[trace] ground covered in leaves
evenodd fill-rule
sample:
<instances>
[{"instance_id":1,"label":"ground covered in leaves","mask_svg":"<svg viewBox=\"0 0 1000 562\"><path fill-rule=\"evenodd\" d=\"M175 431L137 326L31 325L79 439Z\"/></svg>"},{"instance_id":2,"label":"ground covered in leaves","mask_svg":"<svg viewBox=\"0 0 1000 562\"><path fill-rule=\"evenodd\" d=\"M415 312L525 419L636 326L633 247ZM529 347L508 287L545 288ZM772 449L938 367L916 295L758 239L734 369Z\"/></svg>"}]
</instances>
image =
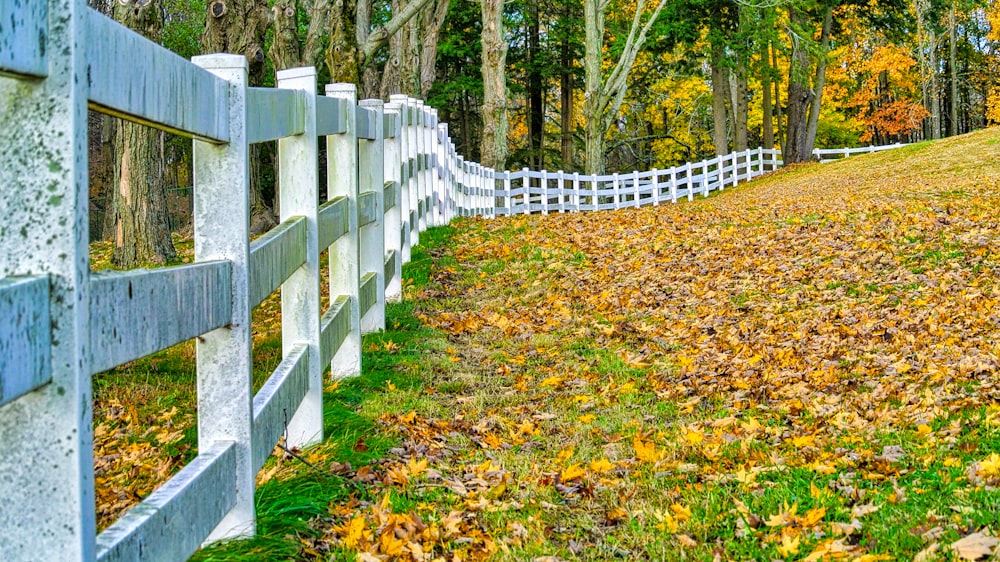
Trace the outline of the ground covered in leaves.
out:
<instances>
[{"instance_id":1,"label":"ground covered in leaves","mask_svg":"<svg viewBox=\"0 0 1000 562\"><path fill-rule=\"evenodd\" d=\"M696 202L613 212L468 220L427 232L406 271L405 301L389 308L388 330L365 339L365 374L327 388L327 443L270 461L259 477L259 538L205 549L198 559L519 560L983 560L997 557L1000 501L1000 129L833 163L792 168Z\"/></svg>"}]
</instances>

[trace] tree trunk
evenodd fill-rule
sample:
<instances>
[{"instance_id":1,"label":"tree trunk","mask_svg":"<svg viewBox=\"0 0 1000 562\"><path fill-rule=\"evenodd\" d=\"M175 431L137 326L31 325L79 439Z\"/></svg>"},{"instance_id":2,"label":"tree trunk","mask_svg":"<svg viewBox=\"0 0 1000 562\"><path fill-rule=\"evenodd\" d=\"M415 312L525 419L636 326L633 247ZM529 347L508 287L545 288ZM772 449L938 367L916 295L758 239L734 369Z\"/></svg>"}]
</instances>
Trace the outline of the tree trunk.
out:
<instances>
[{"instance_id":1,"label":"tree trunk","mask_svg":"<svg viewBox=\"0 0 1000 562\"><path fill-rule=\"evenodd\" d=\"M781 99L781 81L780 74L774 77L773 87L775 112L776 134L775 142L781 147L785 146L785 137L782 125L783 121L783 115ZM772 47L771 52L771 66L776 69L778 68L777 49Z\"/></svg>"},{"instance_id":2,"label":"tree trunk","mask_svg":"<svg viewBox=\"0 0 1000 562\"><path fill-rule=\"evenodd\" d=\"M711 70L713 117L713 140L716 155L725 155L729 153L727 135L727 121L726 100L729 96L729 87L728 74L723 65L725 45L720 41L713 42L711 53Z\"/></svg>"},{"instance_id":3,"label":"tree trunk","mask_svg":"<svg viewBox=\"0 0 1000 562\"><path fill-rule=\"evenodd\" d=\"M953 0L949 13L949 60L950 88L948 136L953 136L959 133L958 122L958 107L959 103L958 88L956 29L956 22L954 0Z\"/></svg>"},{"instance_id":4,"label":"tree trunk","mask_svg":"<svg viewBox=\"0 0 1000 562\"><path fill-rule=\"evenodd\" d=\"M528 71L527 88L529 112L529 134L530 160L536 169L544 169L544 159L542 155L542 148L544 129L544 115L543 84L541 71L538 67L538 55L540 51L540 31L539 8L537 2L528 2L528 24L527 45Z\"/></svg>"},{"instance_id":5,"label":"tree trunk","mask_svg":"<svg viewBox=\"0 0 1000 562\"><path fill-rule=\"evenodd\" d=\"M762 110L763 110L762 131L762 146L766 149L772 149L774 145L773 116L773 105L771 97L771 68L769 60L770 41L764 41L762 45L760 54L761 62L764 68L761 74Z\"/></svg>"},{"instance_id":6,"label":"tree trunk","mask_svg":"<svg viewBox=\"0 0 1000 562\"><path fill-rule=\"evenodd\" d=\"M114 229L114 249L111 262L117 267L132 268L145 263L163 264L177 256L172 244L166 200L163 133L148 127L116 119L114 138L115 165L114 170L114 189L110 208ZM115 20L156 43L162 40L163 22L161 10L151 2L141 6L123 5L115 4L113 14Z\"/></svg>"},{"instance_id":7,"label":"tree trunk","mask_svg":"<svg viewBox=\"0 0 1000 562\"><path fill-rule=\"evenodd\" d=\"M206 26L202 41L206 53L228 53L245 55L248 62L248 81L251 86L261 86L264 80L265 58L263 47L269 21L267 2L263 0L211 0L206 15ZM259 144L250 146L250 205L252 233L259 234L278 224L275 214L263 195L263 187L261 183L263 147ZM289 65L298 47L281 51L280 55ZM283 11L290 6L282 5Z\"/></svg>"},{"instance_id":8,"label":"tree trunk","mask_svg":"<svg viewBox=\"0 0 1000 562\"><path fill-rule=\"evenodd\" d=\"M748 149L748 107L747 96L748 88L747 81L746 56L740 53L734 73L732 113L733 111L733 141L734 151L742 152Z\"/></svg>"},{"instance_id":9,"label":"tree trunk","mask_svg":"<svg viewBox=\"0 0 1000 562\"><path fill-rule=\"evenodd\" d=\"M788 164L808 161L811 157L810 150L807 151L809 108L814 96L809 84L810 65L807 44L808 38L797 35L804 27L804 19L794 6L789 6L789 19L792 26L791 38L792 50L788 89L787 138L783 150L783 161Z\"/></svg>"},{"instance_id":10,"label":"tree trunk","mask_svg":"<svg viewBox=\"0 0 1000 562\"><path fill-rule=\"evenodd\" d=\"M825 10L820 42L813 92L814 96L810 106L805 151L811 154L814 147L818 129L818 124L825 85L825 75L829 50L829 43L832 24L832 7L828 6Z\"/></svg>"},{"instance_id":11,"label":"tree trunk","mask_svg":"<svg viewBox=\"0 0 1000 562\"><path fill-rule=\"evenodd\" d=\"M564 31L560 47L560 111L561 145L561 166L566 171L575 171L574 161L573 124L573 78L571 67L573 63L568 31ZM570 13L569 3L566 3L563 17L568 24Z\"/></svg>"},{"instance_id":12,"label":"tree trunk","mask_svg":"<svg viewBox=\"0 0 1000 562\"><path fill-rule=\"evenodd\" d=\"M481 0L482 26L481 38L482 50L482 71L484 94L482 109L481 162L484 166L498 170L505 170L508 153L507 139L508 119L506 104L506 65L507 45L503 21L504 0Z\"/></svg>"},{"instance_id":13,"label":"tree trunk","mask_svg":"<svg viewBox=\"0 0 1000 562\"><path fill-rule=\"evenodd\" d=\"M936 139L940 138L942 129L941 114L940 86L938 79L938 61L936 52L937 42L935 31L929 31L929 46L931 72L930 91L930 96L932 131L931 139Z\"/></svg>"}]
</instances>

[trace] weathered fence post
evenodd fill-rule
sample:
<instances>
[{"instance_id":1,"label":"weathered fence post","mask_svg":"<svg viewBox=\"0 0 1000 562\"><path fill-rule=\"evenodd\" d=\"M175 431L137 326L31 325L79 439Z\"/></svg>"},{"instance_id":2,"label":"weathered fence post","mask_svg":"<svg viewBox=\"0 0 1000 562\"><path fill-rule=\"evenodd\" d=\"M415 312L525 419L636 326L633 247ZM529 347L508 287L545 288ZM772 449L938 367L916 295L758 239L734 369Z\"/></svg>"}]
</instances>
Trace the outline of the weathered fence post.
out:
<instances>
[{"instance_id":1,"label":"weathered fence post","mask_svg":"<svg viewBox=\"0 0 1000 562\"><path fill-rule=\"evenodd\" d=\"M0 560L92 560L95 554L95 508L93 466L91 379L89 349L89 280L87 152L87 67L85 59L87 5L79 0L21 2L20 24L34 25L22 37L38 36L39 41L13 47L16 54L36 54L40 79L0 78L0 109L5 123L0 129L0 183L4 195L0 199L0 278L33 275L18 281L20 288L12 296L24 298L24 308L0 306L0 334L17 333L25 338L0 361L0 443L5 444L0 463ZM0 282L0 289L15 291L8 280ZM14 313L23 310L21 322Z\"/></svg>"},{"instance_id":2,"label":"weathered fence post","mask_svg":"<svg viewBox=\"0 0 1000 562\"><path fill-rule=\"evenodd\" d=\"M413 197L411 190L413 180L412 176L413 172L411 156L413 151L413 140L410 134L411 119L412 115L407 104L408 97L404 95L391 95L390 100L399 108L397 136L399 148L400 173L399 186L399 199L398 203L401 219L401 224L399 236L401 237L401 263L409 263L411 259L412 246L411 229L411 210Z\"/></svg>"},{"instance_id":3,"label":"weathered fence post","mask_svg":"<svg viewBox=\"0 0 1000 562\"><path fill-rule=\"evenodd\" d=\"M316 70L312 67L283 70L277 73L277 88L301 90L307 95L302 96L306 124L302 134L278 140L280 216L282 222L294 216L304 217L306 227L305 262L281 285L282 329L282 341L283 355L287 357L297 345L307 345L309 350L307 356L309 388L301 404L288 423L286 440L289 447L304 447L321 441L323 437L322 376L325 366L321 364L320 339L320 279L318 225L319 178L318 173L318 144L316 118Z\"/></svg>"},{"instance_id":4,"label":"weathered fence post","mask_svg":"<svg viewBox=\"0 0 1000 562\"><path fill-rule=\"evenodd\" d=\"M374 205L374 209L366 209L367 220L372 222L359 227L359 271L364 292L360 293L359 302L368 309L361 311L361 333L385 330L384 201L384 150L383 101L378 99L367 99L360 102L358 107L368 112L368 118L371 122L370 138L359 138L358 154L359 164L359 202L363 193L367 206ZM374 283L374 289L369 285Z\"/></svg>"},{"instance_id":5,"label":"weathered fence post","mask_svg":"<svg viewBox=\"0 0 1000 562\"><path fill-rule=\"evenodd\" d=\"M578 172L574 172L572 182L572 211L580 211L581 202L580 189L580 177Z\"/></svg>"},{"instance_id":6,"label":"weathered fence post","mask_svg":"<svg viewBox=\"0 0 1000 562\"><path fill-rule=\"evenodd\" d=\"M217 442L232 441L236 448L236 495L235 504L205 542L211 542L228 538L253 536L255 532L254 494L255 472L252 460L252 369L249 285L249 170L246 97L248 61L241 55L216 54L194 57L193 62L229 82L228 144L215 144L194 140L194 245L196 261L227 260L231 263L232 298L232 317L230 325L205 334L197 340L198 431L199 450L205 450Z\"/></svg>"},{"instance_id":7,"label":"weathered fence post","mask_svg":"<svg viewBox=\"0 0 1000 562\"><path fill-rule=\"evenodd\" d=\"M530 189L531 183L529 175L529 169L525 166L522 170L522 185L524 189L524 214L530 214Z\"/></svg>"},{"instance_id":8,"label":"weathered fence post","mask_svg":"<svg viewBox=\"0 0 1000 562\"><path fill-rule=\"evenodd\" d=\"M345 133L327 136L328 180L328 197L345 197L348 202L348 231L329 248L329 291L331 303L340 298L346 298L345 306L349 306L349 331L331 362L331 375L335 378L355 376L361 373L361 341L359 276L358 171L358 153L356 97L356 87L353 83L327 84L325 91L327 96L343 100L347 105L346 118L347 128Z\"/></svg>"},{"instance_id":9,"label":"weathered fence post","mask_svg":"<svg viewBox=\"0 0 1000 562\"><path fill-rule=\"evenodd\" d=\"M383 172L385 182L390 185L393 193L393 205L385 211L384 230L385 252L394 256L394 273L391 280L386 283L385 298L388 302L399 302L401 298L402 231L401 194L401 162L400 105L396 102L391 102L384 107L385 119L390 131L384 140L384 161Z\"/></svg>"},{"instance_id":10,"label":"weathered fence post","mask_svg":"<svg viewBox=\"0 0 1000 562\"><path fill-rule=\"evenodd\" d=\"M653 190L653 200L652 202L653 206L659 206L661 192L660 194L659 177L659 170L654 167L652 171L651 179Z\"/></svg>"},{"instance_id":11,"label":"weathered fence post","mask_svg":"<svg viewBox=\"0 0 1000 562\"><path fill-rule=\"evenodd\" d=\"M708 177L708 170L709 162L707 159L702 161L703 178L702 176L703 196L708 198L710 191L710 187ZM718 178L721 182L722 174L722 156L718 156L715 158Z\"/></svg>"},{"instance_id":12,"label":"weathered fence post","mask_svg":"<svg viewBox=\"0 0 1000 562\"><path fill-rule=\"evenodd\" d=\"M677 180L676 176L677 168L672 166L670 169L670 195L672 203L676 204L678 199L677 192Z\"/></svg>"},{"instance_id":13,"label":"weathered fence post","mask_svg":"<svg viewBox=\"0 0 1000 562\"><path fill-rule=\"evenodd\" d=\"M632 175L634 190L634 195L633 206L637 207L640 206L640 187L639 174L638 170L634 170Z\"/></svg>"}]
</instances>

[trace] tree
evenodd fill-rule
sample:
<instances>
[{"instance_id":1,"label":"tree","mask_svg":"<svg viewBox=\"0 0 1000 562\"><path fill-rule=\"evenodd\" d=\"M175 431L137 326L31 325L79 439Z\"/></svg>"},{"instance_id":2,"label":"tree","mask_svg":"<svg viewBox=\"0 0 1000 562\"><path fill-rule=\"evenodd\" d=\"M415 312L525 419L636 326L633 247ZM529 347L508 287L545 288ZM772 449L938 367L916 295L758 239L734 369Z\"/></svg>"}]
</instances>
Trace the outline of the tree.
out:
<instances>
[{"instance_id":1,"label":"tree","mask_svg":"<svg viewBox=\"0 0 1000 562\"><path fill-rule=\"evenodd\" d=\"M114 249L111 262L118 267L129 268L145 263L163 264L177 255L172 244L166 201L164 169L163 133L146 126L115 119L114 132L114 188L108 221L113 228ZM159 6L149 0L120 0L114 4L113 15L115 20L155 42L161 42L163 30L163 14Z\"/></svg>"},{"instance_id":2,"label":"tree","mask_svg":"<svg viewBox=\"0 0 1000 562\"><path fill-rule=\"evenodd\" d=\"M508 153L507 136L508 126L506 72L507 43L504 30L503 0L481 0L482 26L481 40L482 48L482 64L483 94L482 113L483 125L480 145L481 163L487 167L499 170L505 169Z\"/></svg>"},{"instance_id":3,"label":"tree","mask_svg":"<svg viewBox=\"0 0 1000 562\"><path fill-rule=\"evenodd\" d=\"M587 173L601 173L605 164L605 137L619 111L627 90L628 78L637 55L645 43L650 29L666 4L666 0L656 0L650 10L646 0L637 0L625 40L617 60L611 67L611 71L605 74L605 26L610 0L584 0L585 40L585 97L583 111L585 122L585 153Z\"/></svg>"}]
</instances>

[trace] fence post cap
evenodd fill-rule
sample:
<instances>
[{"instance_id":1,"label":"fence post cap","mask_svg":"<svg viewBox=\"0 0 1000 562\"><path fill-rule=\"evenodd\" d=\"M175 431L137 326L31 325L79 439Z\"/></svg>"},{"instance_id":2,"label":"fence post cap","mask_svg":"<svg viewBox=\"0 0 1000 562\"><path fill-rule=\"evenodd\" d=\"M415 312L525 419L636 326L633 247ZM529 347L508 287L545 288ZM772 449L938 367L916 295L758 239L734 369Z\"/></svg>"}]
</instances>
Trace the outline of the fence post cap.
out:
<instances>
[{"instance_id":1,"label":"fence post cap","mask_svg":"<svg viewBox=\"0 0 1000 562\"><path fill-rule=\"evenodd\" d=\"M303 77L317 76L317 72L315 66L308 66L304 67L299 67L276 71L276 78L278 81Z\"/></svg>"},{"instance_id":2,"label":"fence post cap","mask_svg":"<svg viewBox=\"0 0 1000 562\"><path fill-rule=\"evenodd\" d=\"M191 60L195 64L206 69L237 69L248 70L248 63L245 56L225 53L219 53L217 54L210 54L194 56Z\"/></svg>"}]
</instances>

